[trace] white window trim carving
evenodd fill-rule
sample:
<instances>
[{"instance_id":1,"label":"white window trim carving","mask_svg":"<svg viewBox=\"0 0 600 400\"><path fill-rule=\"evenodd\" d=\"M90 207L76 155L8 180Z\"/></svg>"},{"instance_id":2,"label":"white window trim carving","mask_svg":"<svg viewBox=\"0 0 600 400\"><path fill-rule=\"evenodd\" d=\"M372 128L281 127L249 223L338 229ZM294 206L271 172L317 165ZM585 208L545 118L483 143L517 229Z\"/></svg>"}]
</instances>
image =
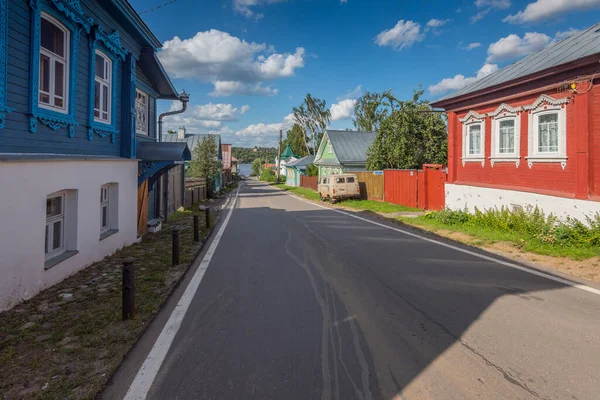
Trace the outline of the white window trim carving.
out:
<instances>
[{"instance_id":1,"label":"white window trim carving","mask_svg":"<svg viewBox=\"0 0 600 400\"><path fill-rule=\"evenodd\" d=\"M485 120L486 116L470 110L465 116L459 120L462 124L462 163L463 168L467 162L480 162L483 168L485 164ZM468 139L469 127L475 125L481 125L481 154L469 154L468 149L469 144Z\"/></svg>"},{"instance_id":2,"label":"white window trim carving","mask_svg":"<svg viewBox=\"0 0 600 400\"><path fill-rule=\"evenodd\" d=\"M140 112L145 114L145 122L143 123L139 122L137 117L136 120L136 134L147 136L149 135L149 101L150 97L147 93L139 89L136 89L136 114L140 113ZM138 94L145 99L145 103L140 102L138 99Z\"/></svg>"},{"instance_id":3,"label":"white window trim carving","mask_svg":"<svg viewBox=\"0 0 600 400\"><path fill-rule=\"evenodd\" d=\"M526 158L530 169L534 163L560 163L563 170L566 168L567 161L566 138L566 127L567 123L566 114L566 105L570 100L567 98L555 99L543 93L532 105L523 107L528 113L528 155ZM538 153L538 120L539 116L551 113L558 113L558 152L554 153Z\"/></svg>"},{"instance_id":4,"label":"white window trim carving","mask_svg":"<svg viewBox=\"0 0 600 400\"><path fill-rule=\"evenodd\" d=\"M514 162L517 168L520 166L520 138L521 116L522 107L512 107L507 104L503 103L494 111L487 114L488 117L492 118L491 141L491 156L489 157L491 166L498 162ZM514 132L514 153L499 153L500 141L500 123L507 120L514 120L515 129Z\"/></svg>"}]
</instances>

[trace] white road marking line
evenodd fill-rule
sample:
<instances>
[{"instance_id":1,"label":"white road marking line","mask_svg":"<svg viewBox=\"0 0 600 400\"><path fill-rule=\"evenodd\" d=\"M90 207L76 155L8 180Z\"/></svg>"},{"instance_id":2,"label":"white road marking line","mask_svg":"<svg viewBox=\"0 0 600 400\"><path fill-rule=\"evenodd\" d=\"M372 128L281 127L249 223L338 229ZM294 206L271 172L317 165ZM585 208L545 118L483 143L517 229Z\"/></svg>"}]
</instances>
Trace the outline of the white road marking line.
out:
<instances>
[{"instance_id":1,"label":"white road marking line","mask_svg":"<svg viewBox=\"0 0 600 400\"><path fill-rule=\"evenodd\" d=\"M445 247L467 254L489 261L493 262L528 273L542 277L579 289L598 295L600 295L600 290L546 273L525 267L512 263L488 256L456 246L400 229L380 223L337 209L314 203L305 199L284 191L288 195L301 201L354 218L391 230L416 238Z\"/></svg>"},{"instance_id":2,"label":"white road marking line","mask_svg":"<svg viewBox=\"0 0 600 400\"><path fill-rule=\"evenodd\" d=\"M140 368L125 396L123 400L142 400L146 398L149 391L179 329L189 307L203 278L223 234L227 226L239 195L240 188L239 186L234 199L231 203L228 214L222 225L213 240L200 265L172 313L143 364Z\"/></svg>"}]
</instances>

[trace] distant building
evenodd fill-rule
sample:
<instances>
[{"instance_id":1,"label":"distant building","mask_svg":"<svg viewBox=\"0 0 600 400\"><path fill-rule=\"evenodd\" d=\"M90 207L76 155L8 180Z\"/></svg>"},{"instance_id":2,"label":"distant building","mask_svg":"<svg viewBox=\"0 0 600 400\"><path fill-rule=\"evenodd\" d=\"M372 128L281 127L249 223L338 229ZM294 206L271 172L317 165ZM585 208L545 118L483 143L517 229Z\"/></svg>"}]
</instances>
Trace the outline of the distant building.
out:
<instances>
[{"instance_id":1,"label":"distant building","mask_svg":"<svg viewBox=\"0 0 600 400\"><path fill-rule=\"evenodd\" d=\"M286 147L284 150L281 155L280 168L280 175L285 176L286 172L286 164L291 161L298 160L300 157L295 154L289 144L288 143ZM276 157L275 164L277 165L279 157Z\"/></svg>"},{"instance_id":2,"label":"distant building","mask_svg":"<svg viewBox=\"0 0 600 400\"><path fill-rule=\"evenodd\" d=\"M323 136L316 155L314 163L319 169L319 177L327 175L348 172L357 172L366 170L367 151L375 139L377 132L342 131L332 130L328 130Z\"/></svg>"},{"instance_id":3,"label":"distant building","mask_svg":"<svg viewBox=\"0 0 600 400\"><path fill-rule=\"evenodd\" d=\"M306 170L307 166L314 162L315 156L310 155L296 160L290 161L286 164L286 185L291 186L300 186L300 178L302 175L306 175Z\"/></svg>"},{"instance_id":4,"label":"distant building","mask_svg":"<svg viewBox=\"0 0 600 400\"><path fill-rule=\"evenodd\" d=\"M585 217L600 211L600 121L598 117L600 106L600 77L597 73L600 54L600 24L597 24L481 79L431 104L446 110L448 117L448 180L446 186L446 206L455 209L486 209L504 206L513 209L536 207L560 217L573 217L585 222Z\"/></svg>"}]
</instances>

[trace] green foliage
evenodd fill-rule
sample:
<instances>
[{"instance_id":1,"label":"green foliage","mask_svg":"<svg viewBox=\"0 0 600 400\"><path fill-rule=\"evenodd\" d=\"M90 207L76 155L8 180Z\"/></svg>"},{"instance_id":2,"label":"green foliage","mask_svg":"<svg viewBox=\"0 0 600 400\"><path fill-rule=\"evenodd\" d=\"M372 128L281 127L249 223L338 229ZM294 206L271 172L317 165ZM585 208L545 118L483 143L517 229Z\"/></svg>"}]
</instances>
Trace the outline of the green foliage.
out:
<instances>
[{"instance_id":1,"label":"green foliage","mask_svg":"<svg viewBox=\"0 0 600 400\"><path fill-rule=\"evenodd\" d=\"M270 161L274 160L277 154L277 148L257 148L255 151L255 148L233 147L232 150L232 155L238 159L238 164L249 164L253 162L256 158L260 158L265 163L265 158Z\"/></svg>"},{"instance_id":2,"label":"green foliage","mask_svg":"<svg viewBox=\"0 0 600 400\"><path fill-rule=\"evenodd\" d=\"M194 150L188 171L188 176L207 179L206 180L209 193L214 190L215 176L218 172L222 170L222 166L221 162L217 160L218 154L218 146L217 141L214 135L208 135L204 137L202 141Z\"/></svg>"},{"instance_id":3,"label":"green foliage","mask_svg":"<svg viewBox=\"0 0 600 400\"><path fill-rule=\"evenodd\" d=\"M263 168L259 179L262 181L266 182L273 183L277 182L277 177L271 168Z\"/></svg>"},{"instance_id":4,"label":"green foliage","mask_svg":"<svg viewBox=\"0 0 600 400\"><path fill-rule=\"evenodd\" d=\"M344 208L345 207L366 211L385 213L404 212L412 212L421 211L418 209L390 203L371 200L357 200L352 199L343 201L341 204Z\"/></svg>"},{"instance_id":5,"label":"green foliage","mask_svg":"<svg viewBox=\"0 0 600 400\"><path fill-rule=\"evenodd\" d=\"M307 165L306 170L306 175L309 176L318 176L319 172L319 170L317 166L311 163L312 164Z\"/></svg>"},{"instance_id":6,"label":"green foliage","mask_svg":"<svg viewBox=\"0 0 600 400\"><path fill-rule=\"evenodd\" d=\"M252 163L252 176L259 176L262 168L262 164L260 159L256 158Z\"/></svg>"},{"instance_id":7,"label":"green foliage","mask_svg":"<svg viewBox=\"0 0 600 400\"><path fill-rule=\"evenodd\" d=\"M492 209L484 211L476 210L473 215L465 211L452 211L447 209L442 211L428 213L423 218L446 225L456 227L487 228L503 232L516 234L523 238L536 240L543 244L566 247L582 248L593 247L600 248L600 212L592 218L587 218L588 225L578 220L571 218L560 220L551 214L546 215L536 207L535 209L511 211L503 206L501 209Z\"/></svg>"},{"instance_id":8,"label":"green foliage","mask_svg":"<svg viewBox=\"0 0 600 400\"><path fill-rule=\"evenodd\" d=\"M380 123L387 117L392 100L394 99L390 90L382 93L373 93L367 92L358 99L354 107L354 112L355 116L353 122L355 128L360 131L366 131L370 132L379 130Z\"/></svg>"},{"instance_id":9,"label":"green foliage","mask_svg":"<svg viewBox=\"0 0 600 400\"><path fill-rule=\"evenodd\" d=\"M273 186L275 186L285 191L288 191L295 194L306 198L310 200L319 200L319 196L318 192L314 191L315 190L299 187L287 186L283 184L277 184Z\"/></svg>"},{"instance_id":10,"label":"green foliage","mask_svg":"<svg viewBox=\"0 0 600 400\"><path fill-rule=\"evenodd\" d=\"M308 156L308 152L305 144L306 142L306 138L303 130L298 124L294 124L291 130L287 130L286 138L282 141L281 150L282 153L288 144L289 144L294 153L300 157Z\"/></svg>"},{"instance_id":11,"label":"green foliage","mask_svg":"<svg viewBox=\"0 0 600 400\"><path fill-rule=\"evenodd\" d=\"M300 106L293 108L293 118L295 122L304 132L303 141L308 153L316 154L317 148L325 131L331 120L331 113L326 104L326 101L313 97L308 93Z\"/></svg>"},{"instance_id":12,"label":"green foliage","mask_svg":"<svg viewBox=\"0 0 600 400\"><path fill-rule=\"evenodd\" d=\"M367 168L373 170L389 168L407 169L412 168L419 168L426 163L447 164L447 137L445 120L443 116L432 111L428 101L420 99L424 91L420 89L415 91L412 99L408 101L399 101L388 92L384 93L382 103L389 108L380 111L381 119L377 136L367 153Z\"/></svg>"}]
</instances>

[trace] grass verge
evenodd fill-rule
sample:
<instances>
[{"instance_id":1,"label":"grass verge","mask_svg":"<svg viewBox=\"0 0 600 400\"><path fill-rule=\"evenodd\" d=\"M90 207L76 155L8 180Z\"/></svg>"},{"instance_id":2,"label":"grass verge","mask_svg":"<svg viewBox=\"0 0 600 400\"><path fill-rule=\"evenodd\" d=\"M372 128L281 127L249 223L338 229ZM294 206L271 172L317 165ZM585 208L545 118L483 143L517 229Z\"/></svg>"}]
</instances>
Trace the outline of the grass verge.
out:
<instances>
[{"instance_id":1,"label":"grass verge","mask_svg":"<svg viewBox=\"0 0 600 400\"><path fill-rule=\"evenodd\" d=\"M280 189L306 198L310 200L314 200L319 201L319 195L316 191L309 189L298 187L287 186L282 183L278 184L271 184L271 185Z\"/></svg>"},{"instance_id":2,"label":"grass verge","mask_svg":"<svg viewBox=\"0 0 600 400\"><path fill-rule=\"evenodd\" d=\"M355 200L351 199L349 200L345 200L338 204L342 205L341 206L359 210L370 211L376 213L385 213L408 212L418 212L422 210L414 208L394 204L385 202L380 202L372 200Z\"/></svg>"},{"instance_id":3,"label":"grass verge","mask_svg":"<svg viewBox=\"0 0 600 400\"><path fill-rule=\"evenodd\" d=\"M65 399L92 399L104 386L123 358L168 297L199 251L201 244L193 241L193 214L201 215L201 237L206 239L210 230L203 228L204 212L187 210L172 214L159 233L145 235L141 242L120 250L113 255L92 265L0 315L0 398ZM121 322L121 266L125 257L134 257L136 269L136 299L137 315L135 320ZM176 227L180 228L180 265L171 266L171 230Z\"/></svg>"}]
</instances>

